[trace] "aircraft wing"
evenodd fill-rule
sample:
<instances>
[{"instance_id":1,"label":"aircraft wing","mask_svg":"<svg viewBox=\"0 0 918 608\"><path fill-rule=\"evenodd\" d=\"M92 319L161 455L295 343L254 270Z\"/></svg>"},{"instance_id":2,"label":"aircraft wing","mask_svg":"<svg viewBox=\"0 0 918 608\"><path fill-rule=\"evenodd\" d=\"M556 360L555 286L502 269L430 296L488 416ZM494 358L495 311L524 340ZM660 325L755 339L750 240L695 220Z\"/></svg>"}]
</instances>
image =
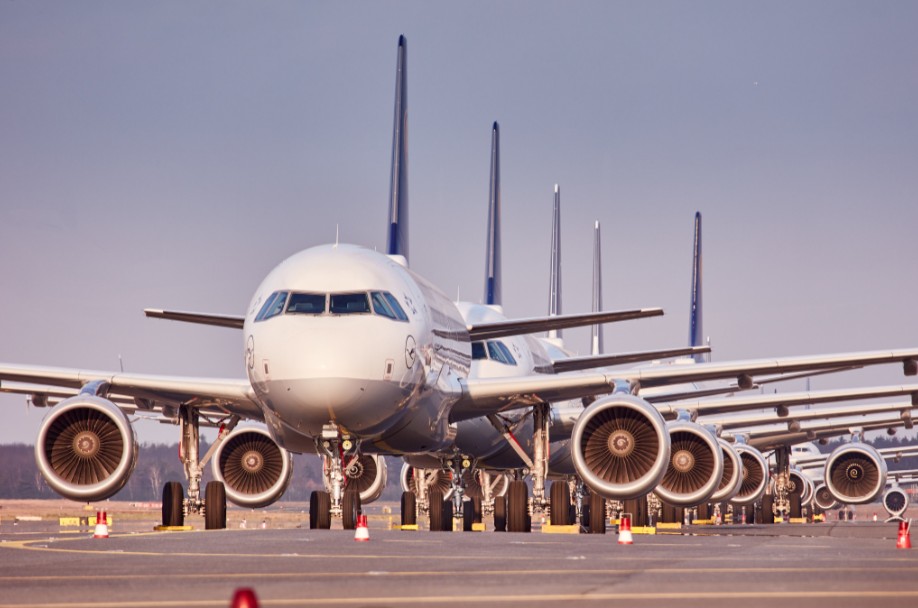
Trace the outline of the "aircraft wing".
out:
<instances>
[{"instance_id":1,"label":"aircraft wing","mask_svg":"<svg viewBox=\"0 0 918 608\"><path fill-rule=\"evenodd\" d=\"M558 373L588 369L593 369L631 363L650 361L675 357L692 356L711 352L711 348L707 346L697 346L672 349L615 354L564 358L552 361L548 369L540 371L547 373Z\"/></svg>"},{"instance_id":2,"label":"aircraft wing","mask_svg":"<svg viewBox=\"0 0 918 608\"><path fill-rule=\"evenodd\" d=\"M471 341L493 339L510 336L536 333L553 329L560 329L629 320L663 315L662 308L648 308L617 311L550 316L522 319L514 319L496 322L480 323L467 326Z\"/></svg>"},{"instance_id":3,"label":"aircraft wing","mask_svg":"<svg viewBox=\"0 0 918 608\"><path fill-rule=\"evenodd\" d=\"M640 387L650 387L718 379L737 378L740 387L751 385L754 375L785 373L899 362L903 363L906 375L918 375L918 349L907 350L863 352L785 358L709 363L681 366L676 365L645 368L616 372L617 377Z\"/></svg>"},{"instance_id":4,"label":"aircraft wing","mask_svg":"<svg viewBox=\"0 0 918 608\"><path fill-rule=\"evenodd\" d=\"M87 383L98 381L107 382L111 394L131 397L142 402L156 402L173 406L184 404L190 404L200 408L207 408L238 415L242 418L262 420L262 413L255 400L253 391L247 380L183 377L136 374L20 365L0 364L0 383L13 382L37 384L78 390Z\"/></svg>"},{"instance_id":5,"label":"aircraft wing","mask_svg":"<svg viewBox=\"0 0 918 608\"><path fill-rule=\"evenodd\" d=\"M854 418L836 419L832 421L818 424L802 424L800 431L790 431L785 428L777 428L773 427L753 430L743 433L747 438L746 443L762 451L770 450L799 443L840 436L847 435L856 430L865 432L875 430L883 430L892 429L904 426L905 422L900 416L889 415L885 416L872 416L867 419L861 418ZM794 464L798 467L802 466L802 458Z\"/></svg>"},{"instance_id":6,"label":"aircraft wing","mask_svg":"<svg viewBox=\"0 0 918 608\"><path fill-rule=\"evenodd\" d=\"M227 315L178 311L172 311L157 309L145 309L144 312L147 317L165 319L184 322L191 323L242 329L244 322L244 317Z\"/></svg>"},{"instance_id":7,"label":"aircraft wing","mask_svg":"<svg viewBox=\"0 0 918 608\"><path fill-rule=\"evenodd\" d=\"M702 425L712 425L719 429L725 430L740 429L762 425L774 424L779 422L786 423L789 430L800 430L800 422L812 420L820 420L857 415L864 416L872 414L898 412L906 427L910 423L915 406L910 403L882 403L880 404L846 406L835 408L798 409L789 412L785 417L776 418L774 412L733 415L726 417L703 418Z\"/></svg>"}]
</instances>

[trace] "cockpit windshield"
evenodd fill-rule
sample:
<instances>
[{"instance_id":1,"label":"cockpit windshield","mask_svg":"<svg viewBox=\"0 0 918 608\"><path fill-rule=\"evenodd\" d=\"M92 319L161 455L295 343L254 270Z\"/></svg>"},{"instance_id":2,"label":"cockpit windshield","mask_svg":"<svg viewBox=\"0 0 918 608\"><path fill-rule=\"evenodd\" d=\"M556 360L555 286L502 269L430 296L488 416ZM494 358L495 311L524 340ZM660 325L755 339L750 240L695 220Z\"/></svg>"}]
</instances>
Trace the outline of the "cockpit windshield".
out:
<instances>
[{"instance_id":1,"label":"cockpit windshield","mask_svg":"<svg viewBox=\"0 0 918 608\"><path fill-rule=\"evenodd\" d=\"M473 360L480 360L489 359L503 364L516 366L517 362L507 347L503 342L496 340L492 340L485 342L472 342L472 356Z\"/></svg>"},{"instance_id":2,"label":"cockpit windshield","mask_svg":"<svg viewBox=\"0 0 918 608\"><path fill-rule=\"evenodd\" d=\"M257 321L263 321L284 313L291 314L324 315L374 314L397 321L408 322L408 316L396 297L388 291L341 293L291 293L284 290L273 293L268 297L255 319Z\"/></svg>"}]
</instances>

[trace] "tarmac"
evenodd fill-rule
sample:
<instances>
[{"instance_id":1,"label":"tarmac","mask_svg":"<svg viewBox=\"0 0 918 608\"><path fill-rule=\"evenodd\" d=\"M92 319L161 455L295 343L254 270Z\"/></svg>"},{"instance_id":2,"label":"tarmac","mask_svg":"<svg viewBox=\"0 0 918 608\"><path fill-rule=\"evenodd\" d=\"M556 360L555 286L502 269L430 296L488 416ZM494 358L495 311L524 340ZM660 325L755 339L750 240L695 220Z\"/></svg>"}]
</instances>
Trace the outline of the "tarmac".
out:
<instances>
[{"instance_id":1,"label":"tarmac","mask_svg":"<svg viewBox=\"0 0 918 608\"><path fill-rule=\"evenodd\" d=\"M485 532L436 532L389 530L386 517L370 519L369 542L354 542L354 531L283 528L230 529L218 531L153 532L153 521L115 522L108 539L93 539L91 531L68 532L49 520L0 523L0 607L78 608L82 607L229 606L234 589L254 588L262 606L639 606L717 607L756 606L918 606L918 549L896 549L896 523L846 522L741 526L690 526L653 535L634 534L634 545L618 545L614 527L605 535Z\"/></svg>"}]
</instances>

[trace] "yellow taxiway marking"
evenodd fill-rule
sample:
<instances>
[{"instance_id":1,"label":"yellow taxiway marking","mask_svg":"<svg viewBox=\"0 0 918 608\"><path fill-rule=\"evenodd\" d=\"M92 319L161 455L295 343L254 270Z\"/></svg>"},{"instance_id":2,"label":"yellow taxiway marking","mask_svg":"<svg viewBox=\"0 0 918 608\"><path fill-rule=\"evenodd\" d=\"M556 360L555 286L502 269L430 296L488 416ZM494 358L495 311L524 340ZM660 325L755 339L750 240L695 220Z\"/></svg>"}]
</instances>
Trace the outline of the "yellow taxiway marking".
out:
<instances>
[{"instance_id":1,"label":"yellow taxiway marking","mask_svg":"<svg viewBox=\"0 0 918 608\"><path fill-rule=\"evenodd\" d=\"M270 599L259 600L261 606L316 605L396 605L415 604L432 605L436 604L528 602L535 603L557 603L567 601L626 602L643 601L716 600L737 600L820 599L891 599L918 598L918 591L897 591L852 590L848 591L806 591L680 592L662 593L658 592L636 593L541 594L471 595L446 597L440 596L338 597L317 598L309 597ZM194 607L215 606L227 606L226 598L211 600L138 601L98 602L67 602L20 604L0 604L0 608L142 608L184 606Z\"/></svg>"}]
</instances>

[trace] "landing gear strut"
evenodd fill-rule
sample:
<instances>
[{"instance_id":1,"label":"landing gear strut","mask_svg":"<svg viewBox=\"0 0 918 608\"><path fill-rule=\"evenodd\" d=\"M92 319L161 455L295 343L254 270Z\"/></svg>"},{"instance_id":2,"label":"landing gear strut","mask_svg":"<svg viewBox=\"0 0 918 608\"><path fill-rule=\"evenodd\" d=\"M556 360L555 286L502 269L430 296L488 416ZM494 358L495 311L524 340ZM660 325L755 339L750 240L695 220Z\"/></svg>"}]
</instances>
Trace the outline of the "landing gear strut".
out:
<instances>
[{"instance_id":1,"label":"landing gear strut","mask_svg":"<svg viewBox=\"0 0 918 608\"><path fill-rule=\"evenodd\" d=\"M315 517L310 513L310 528L330 527L330 517L342 517L344 529L355 529L361 509L359 493L347 488L345 470L357 466L359 457L359 442L351 440L350 436L341 434L337 425L331 423L323 426L319 447L323 462L323 479L326 492L317 491L312 493L310 501L311 509L314 503L317 510Z\"/></svg>"}]
</instances>

